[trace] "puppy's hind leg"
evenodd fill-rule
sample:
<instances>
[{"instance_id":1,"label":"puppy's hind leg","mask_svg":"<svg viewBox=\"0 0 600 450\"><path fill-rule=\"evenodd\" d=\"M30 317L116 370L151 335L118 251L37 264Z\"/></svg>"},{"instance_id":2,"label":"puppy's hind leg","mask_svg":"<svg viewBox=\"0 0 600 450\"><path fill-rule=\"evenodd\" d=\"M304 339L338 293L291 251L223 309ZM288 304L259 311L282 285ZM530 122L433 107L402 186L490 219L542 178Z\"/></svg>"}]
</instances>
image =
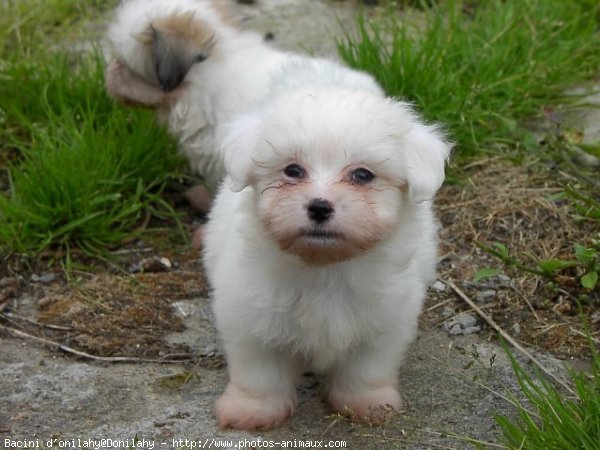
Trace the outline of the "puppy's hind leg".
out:
<instances>
[{"instance_id":1,"label":"puppy's hind leg","mask_svg":"<svg viewBox=\"0 0 600 450\"><path fill-rule=\"evenodd\" d=\"M280 426L286 418L293 414L296 403L295 382L297 373L295 364L290 355L286 355L281 352L265 348L262 344L254 342L237 342L226 346L226 349L230 380L224 392L215 404L215 412L220 429L232 428L248 430L266 430Z\"/></svg>"}]
</instances>

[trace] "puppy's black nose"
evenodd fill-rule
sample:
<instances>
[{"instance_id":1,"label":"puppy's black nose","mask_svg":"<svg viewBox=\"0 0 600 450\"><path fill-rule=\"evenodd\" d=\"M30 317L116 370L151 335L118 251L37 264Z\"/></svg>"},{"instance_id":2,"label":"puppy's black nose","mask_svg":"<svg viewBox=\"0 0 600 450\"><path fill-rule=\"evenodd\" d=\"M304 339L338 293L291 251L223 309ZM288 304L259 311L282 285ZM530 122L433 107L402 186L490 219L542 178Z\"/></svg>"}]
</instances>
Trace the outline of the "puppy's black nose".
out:
<instances>
[{"instance_id":1,"label":"puppy's black nose","mask_svg":"<svg viewBox=\"0 0 600 450\"><path fill-rule=\"evenodd\" d=\"M334 208L332 203L327 200L319 198L315 198L310 201L307 208L309 218L313 221L319 223L325 222L332 216L334 212Z\"/></svg>"}]
</instances>

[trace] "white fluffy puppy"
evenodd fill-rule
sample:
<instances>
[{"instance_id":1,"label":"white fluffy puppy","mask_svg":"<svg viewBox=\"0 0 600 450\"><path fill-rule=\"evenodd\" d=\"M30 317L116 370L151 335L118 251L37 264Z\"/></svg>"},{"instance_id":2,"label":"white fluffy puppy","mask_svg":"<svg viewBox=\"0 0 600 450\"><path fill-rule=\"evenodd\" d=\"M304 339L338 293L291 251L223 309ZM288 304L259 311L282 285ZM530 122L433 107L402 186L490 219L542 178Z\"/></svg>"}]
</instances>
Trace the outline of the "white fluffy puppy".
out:
<instances>
[{"instance_id":1,"label":"white fluffy puppy","mask_svg":"<svg viewBox=\"0 0 600 450\"><path fill-rule=\"evenodd\" d=\"M223 147L226 169L230 177L218 193L205 234L205 264L214 292L214 310L227 355L230 379L224 394L215 405L219 426L247 429L276 427L294 411L296 400L295 383L306 367L328 376L330 402L335 410L359 419L372 418L373 407L389 405L397 411L402 405L397 386L397 371L409 343L413 340L426 289L434 277L436 258L436 226L430 202L442 182L449 146L432 126L423 125L407 105L385 98L365 75L321 60L294 63L274 76L268 96L250 112L239 117L226 129Z\"/></svg>"},{"instance_id":2,"label":"white fluffy puppy","mask_svg":"<svg viewBox=\"0 0 600 450\"><path fill-rule=\"evenodd\" d=\"M436 258L436 226L430 203L442 183L449 147L435 127L423 124L407 105L385 97L371 76L325 61L286 53L267 47L256 34L235 30L211 2L200 0L132 0L122 5L109 31L115 57L107 72L108 91L123 101L157 108L179 138L196 169L216 181L226 173L229 177L219 190L205 234L205 267L214 291L214 309L218 328L225 347L230 380L215 409L220 428L265 429L280 425L295 410L296 398L295 385L304 369L311 369L326 376L332 408L357 419L381 419L372 409L385 405L400 409L397 372L409 343L413 340L427 286L434 277Z\"/></svg>"}]
</instances>

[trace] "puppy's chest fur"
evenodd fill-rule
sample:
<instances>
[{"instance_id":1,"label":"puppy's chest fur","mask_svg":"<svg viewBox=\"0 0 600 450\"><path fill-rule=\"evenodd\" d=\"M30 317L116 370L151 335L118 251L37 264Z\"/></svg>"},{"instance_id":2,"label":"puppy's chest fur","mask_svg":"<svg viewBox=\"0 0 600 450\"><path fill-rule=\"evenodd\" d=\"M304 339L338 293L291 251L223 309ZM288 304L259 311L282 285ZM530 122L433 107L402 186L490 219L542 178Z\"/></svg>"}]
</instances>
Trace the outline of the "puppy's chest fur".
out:
<instances>
[{"instance_id":1,"label":"puppy's chest fur","mask_svg":"<svg viewBox=\"0 0 600 450\"><path fill-rule=\"evenodd\" d=\"M269 344L294 353L308 362L317 370L325 370L362 343L371 341L381 328L390 318L385 302L374 289L364 289L359 293L355 285L342 274L338 274L314 278L304 277L297 277L294 283L274 287L271 298L272 304L260 309L261 323L256 329Z\"/></svg>"}]
</instances>

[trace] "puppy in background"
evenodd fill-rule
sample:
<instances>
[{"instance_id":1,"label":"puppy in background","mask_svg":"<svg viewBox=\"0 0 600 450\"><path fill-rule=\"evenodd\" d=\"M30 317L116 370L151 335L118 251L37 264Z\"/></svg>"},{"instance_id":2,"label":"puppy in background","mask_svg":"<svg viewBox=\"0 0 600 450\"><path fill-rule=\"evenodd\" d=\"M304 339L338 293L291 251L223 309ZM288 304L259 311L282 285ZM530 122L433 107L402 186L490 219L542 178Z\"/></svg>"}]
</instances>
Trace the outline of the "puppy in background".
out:
<instances>
[{"instance_id":1,"label":"puppy in background","mask_svg":"<svg viewBox=\"0 0 600 450\"><path fill-rule=\"evenodd\" d=\"M134 0L123 5L111 30L118 55L108 71L107 83L113 95L127 101L156 107L176 130L196 130L183 142L203 170L218 169L216 179L227 174L215 200L204 236L204 259L208 278L213 288L216 323L226 351L230 381L214 408L220 428L267 429L279 426L296 408L296 383L306 368L323 375L327 383L329 402L334 410L358 420L383 420L382 406L398 410L402 407L397 373L407 348L416 335L418 319L428 284L434 279L436 259L436 223L431 208L432 199L442 183L450 147L436 127L424 124L408 105L386 97L372 77L328 61L283 53L266 47L256 35L233 31L208 1L176 0L171 2ZM178 76L167 76L177 67Z\"/></svg>"},{"instance_id":2,"label":"puppy in background","mask_svg":"<svg viewBox=\"0 0 600 450\"><path fill-rule=\"evenodd\" d=\"M126 0L117 9L107 33L109 60L105 76L107 91L116 100L127 105L156 109L158 117L179 140L181 150L189 161L191 169L203 177L209 190L215 190L225 174L222 159L217 151L216 132L218 126L229 121L233 115L247 110L267 95L271 74L290 61L302 57L275 49L266 44L257 32L240 30L226 9L227 2L220 0Z\"/></svg>"}]
</instances>

